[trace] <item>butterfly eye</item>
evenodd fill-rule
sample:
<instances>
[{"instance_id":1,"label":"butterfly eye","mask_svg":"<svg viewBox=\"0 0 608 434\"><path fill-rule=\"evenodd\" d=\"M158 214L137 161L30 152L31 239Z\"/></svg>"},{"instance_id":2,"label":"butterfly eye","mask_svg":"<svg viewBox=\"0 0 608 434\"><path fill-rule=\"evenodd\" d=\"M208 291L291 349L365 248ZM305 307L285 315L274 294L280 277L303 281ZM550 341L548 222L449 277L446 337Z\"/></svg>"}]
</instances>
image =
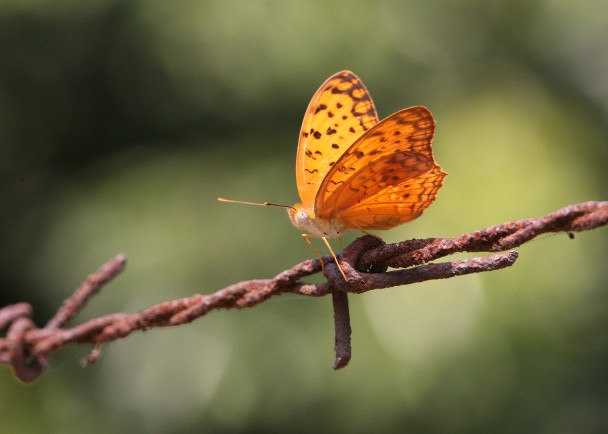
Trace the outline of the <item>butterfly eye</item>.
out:
<instances>
[{"instance_id":1,"label":"butterfly eye","mask_svg":"<svg viewBox=\"0 0 608 434\"><path fill-rule=\"evenodd\" d=\"M309 222L310 218L307 211L301 207L296 214L295 219L298 224L303 225Z\"/></svg>"}]
</instances>

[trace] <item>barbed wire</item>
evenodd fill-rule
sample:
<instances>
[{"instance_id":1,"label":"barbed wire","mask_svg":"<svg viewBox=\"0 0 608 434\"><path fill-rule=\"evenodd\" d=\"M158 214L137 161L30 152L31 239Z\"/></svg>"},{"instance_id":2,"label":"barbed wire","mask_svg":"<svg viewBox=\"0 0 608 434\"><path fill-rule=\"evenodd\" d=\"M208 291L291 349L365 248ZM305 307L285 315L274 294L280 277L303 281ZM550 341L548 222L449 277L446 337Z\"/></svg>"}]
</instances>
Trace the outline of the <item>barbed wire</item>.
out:
<instances>
[{"instance_id":1,"label":"barbed wire","mask_svg":"<svg viewBox=\"0 0 608 434\"><path fill-rule=\"evenodd\" d=\"M103 286L123 271L126 264L126 255L117 255L88 277L78 289L66 300L43 328L37 328L32 319L33 308L29 303L23 302L0 308L0 330L6 330L6 335L0 339L0 363L12 366L14 374L24 382L33 382L44 373L51 353L71 344L92 344L96 345L82 365L93 363L100 357L102 345L127 336L134 332L159 327L177 326L189 323L214 310L223 309L240 309L255 306L278 294L287 293L318 297L331 294L334 308L335 342L335 370L347 365L351 356L350 336L351 330L347 293L361 293L372 290L501 269L513 265L519 255L516 251L510 250L544 233L585 231L608 224L608 202L585 202L566 207L540 218L519 220L489 227L454 238L413 239L386 245L378 238L368 235L362 236L349 245L338 257L340 266L348 280L345 280L331 256L304 261L270 279L259 279L240 282L206 295L196 294L189 297L159 303L135 313L117 313L98 317L72 327L68 325ZM489 252L495 255L435 263L430 262L458 252ZM323 283L306 283L301 279L322 271L327 280ZM389 266L401 269L387 272Z\"/></svg>"}]
</instances>

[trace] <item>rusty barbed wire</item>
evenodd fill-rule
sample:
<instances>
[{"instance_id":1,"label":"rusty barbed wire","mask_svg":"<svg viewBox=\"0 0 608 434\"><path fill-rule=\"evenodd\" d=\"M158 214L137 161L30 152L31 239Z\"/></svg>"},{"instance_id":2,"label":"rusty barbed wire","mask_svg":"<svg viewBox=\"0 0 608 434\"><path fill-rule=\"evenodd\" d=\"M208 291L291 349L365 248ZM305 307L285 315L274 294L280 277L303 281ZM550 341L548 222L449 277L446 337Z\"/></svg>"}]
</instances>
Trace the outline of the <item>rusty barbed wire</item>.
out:
<instances>
[{"instance_id":1,"label":"rusty barbed wire","mask_svg":"<svg viewBox=\"0 0 608 434\"><path fill-rule=\"evenodd\" d=\"M569 206L537 219L526 219L489 227L454 238L414 239L387 245L378 238L368 235L358 238L339 255L340 266L348 279L344 280L331 256L304 261L270 279L243 281L207 295L198 294L185 298L160 303L135 313L117 313L96 318L70 328L66 327L100 289L125 269L126 261L125 255L117 255L88 277L82 285L67 299L43 328L38 328L31 319L33 308L29 303L19 303L0 308L0 330L7 330L5 337L0 338L0 363L12 366L15 375L24 382L35 381L46 369L50 354L69 344L92 344L96 345L84 363L94 363L101 355L101 345L127 336L134 332L159 327L176 326L189 323L216 309L240 309L257 305L275 295L287 293L318 297L331 294L334 305L335 341L335 370L346 366L351 356L350 336L351 332L347 293L361 293L372 290L505 268L516 262L518 252L512 251L481 257L436 263L430 262L457 252L500 252L515 248L543 233L556 232L569 233L588 230L608 224L608 202L586 202ZM323 267L327 282L316 284L301 282L302 278L321 272ZM387 272L389 266L402 269Z\"/></svg>"}]
</instances>

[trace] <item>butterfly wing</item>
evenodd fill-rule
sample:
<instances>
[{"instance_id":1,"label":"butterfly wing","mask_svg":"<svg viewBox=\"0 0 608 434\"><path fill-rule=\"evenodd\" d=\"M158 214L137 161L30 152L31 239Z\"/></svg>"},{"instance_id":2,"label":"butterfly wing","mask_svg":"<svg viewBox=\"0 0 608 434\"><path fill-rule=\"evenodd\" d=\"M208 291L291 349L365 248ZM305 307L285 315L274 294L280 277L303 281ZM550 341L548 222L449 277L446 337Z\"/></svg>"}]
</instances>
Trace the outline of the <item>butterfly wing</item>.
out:
<instances>
[{"instance_id":1,"label":"butterfly wing","mask_svg":"<svg viewBox=\"0 0 608 434\"><path fill-rule=\"evenodd\" d=\"M372 99L364 85L356 75L349 71L342 71L331 76L315 93L306 111L300 133L296 162L296 173L297 187L301 200L305 207L312 209L317 193L322 182L331 168L352 143L360 136L378 122L376 111Z\"/></svg>"},{"instance_id":2,"label":"butterfly wing","mask_svg":"<svg viewBox=\"0 0 608 434\"><path fill-rule=\"evenodd\" d=\"M323 219L340 218L349 228L368 229L387 229L417 218L432 202L446 175L434 161L431 144L434 133L434 121L430 112L425 107L412 107L400 111L386 118L363 134L341 157L326 175L315 199L315 213Z\"/></svg>"},{"instance_id":3,"label":"butterfly wing","mask_svg":"<svg viewBox=\"0 0 608 434\"><path fill-rule=\"evenodd\" d=\"M433 202L446 174L437 166L430 171L414 178L409 182L391 189L386 189L373 196L368 200L357 205L346 209L338 216L349 228L354 229L374 230L379 229L388 229L415 219Z\"/></svg>"}]
</instances>

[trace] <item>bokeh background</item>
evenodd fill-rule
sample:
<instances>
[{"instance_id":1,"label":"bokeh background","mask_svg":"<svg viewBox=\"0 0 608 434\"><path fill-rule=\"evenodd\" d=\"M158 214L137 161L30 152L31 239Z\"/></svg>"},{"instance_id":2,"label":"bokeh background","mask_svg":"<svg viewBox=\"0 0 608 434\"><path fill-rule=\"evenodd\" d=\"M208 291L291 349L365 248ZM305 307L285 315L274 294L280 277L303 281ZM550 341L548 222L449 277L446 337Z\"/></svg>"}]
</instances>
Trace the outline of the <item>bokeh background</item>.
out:
<instances>
[{"instance_id":1,"label":"bokeh background","mask_svg":"<svg viewBox=\"0 0 608 434\"><path fill-rule=\"evenodd\" d=\"M91 302L79 321L106 313L136 311L157 302L215 290L244 279L269 277L313 255L281 210L216 203L217 196L291 204L297 201L293 163L301 118L313 92L331 73L350 68L364 80L382 117L410 105L428 105L436 119L435 157L449 174L437 200L419 220L379 235L389 242L415 237L450 236L515 219L540 216L572 203L608 198L608 4L602 0L405 1L187 0L167 1L115 0L5 0L0 3L0 298L2 303L32 302L41 326L85 276L120 251L128 254L128 269ZM608 433L608 230L600 229L585 234L544 236L522 247L516 266L502 271L373 292L351 298L354 354L349 368L333 372L333 331L330 300L282 296L247 311L220 311L187 326L138 334L106 347L98 364L81 370L78 362L91 348L75 346L53 355L49 372L32 386L20 384L6 367L0 368L0 420L3 432L87 433L126 432L263 432Z\"/></svg>"}]
</instances>

